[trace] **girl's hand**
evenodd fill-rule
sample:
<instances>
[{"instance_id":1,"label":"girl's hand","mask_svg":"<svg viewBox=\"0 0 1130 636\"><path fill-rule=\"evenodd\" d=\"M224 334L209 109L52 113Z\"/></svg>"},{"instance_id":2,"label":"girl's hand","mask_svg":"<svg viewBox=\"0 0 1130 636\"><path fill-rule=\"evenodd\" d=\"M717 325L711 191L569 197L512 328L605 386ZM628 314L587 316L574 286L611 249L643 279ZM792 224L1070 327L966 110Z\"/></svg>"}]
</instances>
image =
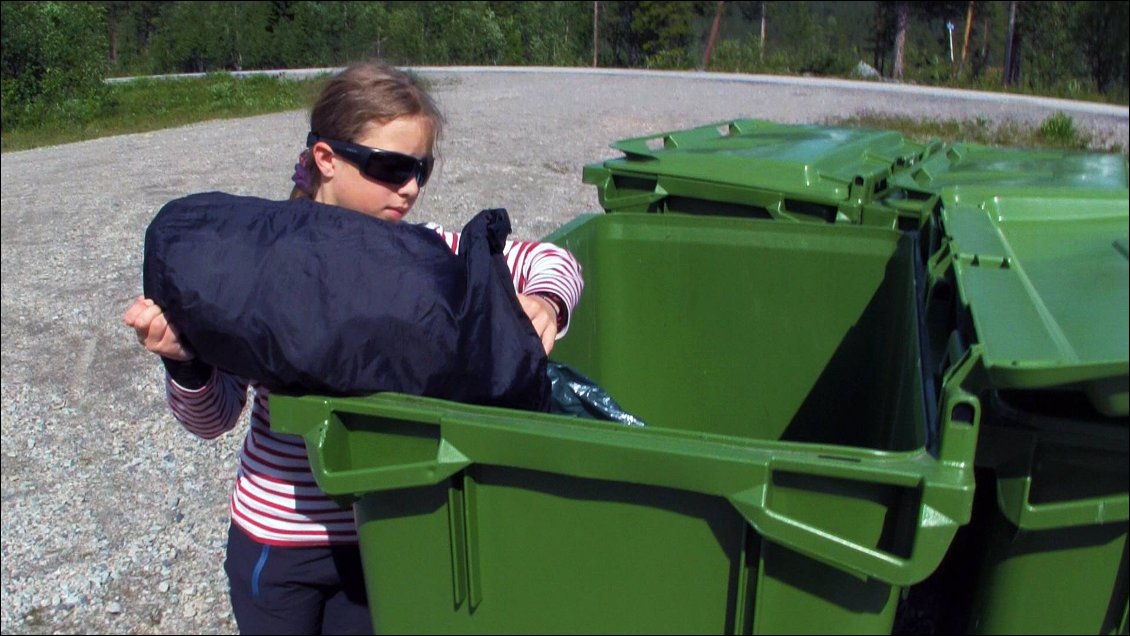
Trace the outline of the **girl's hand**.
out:
<instances>
[{"instance_id":1,"label":"girl's hand","mask_svg":"<svg viewBox=\"0 0 1130 636\"><path fill-rule=\"evenodd\" d=\"M152 300L139 296L133 304L128 308L123 316L124 323L135 330L138 342L149 351L173 360L184 361L190 360L196 356L181 344L177 331L164 317L162 308L156 305Z\"/></svg>"},{"instance_id":2,"label":"girl's hand","mask_svg":"<svg viewBox=\"0 0 1130 636\"><path fill-rule=\"evenodd\" d=\"M556 340L557 332L557 310L555 305L546 298L539 296L518 294L518 298L524 311L529 318L536 332L540 338L547 355L552 351Z\"/></svg>"}]
</instances>

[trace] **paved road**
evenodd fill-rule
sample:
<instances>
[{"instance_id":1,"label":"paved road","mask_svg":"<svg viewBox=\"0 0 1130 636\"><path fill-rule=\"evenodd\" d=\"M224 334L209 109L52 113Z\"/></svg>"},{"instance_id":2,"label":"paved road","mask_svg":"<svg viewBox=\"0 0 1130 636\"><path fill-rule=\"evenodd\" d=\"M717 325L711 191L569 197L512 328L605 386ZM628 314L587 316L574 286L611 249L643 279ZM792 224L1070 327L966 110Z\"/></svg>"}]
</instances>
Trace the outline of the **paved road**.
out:
<instances>
[{"instance_id":1,"label":"paved road","mask_svg":"<svg viewBox=\"0 0 1130 636\"><path fill-rule=\"evenodd\" d=\"M120 315L139 288L143 231L158 208L173 198L210 189L279 199L289 190L291 170L307 131L303 112L290 112L3 154L0 193L2 213L2 565L4 633L231 633L222 568L226 511L240 435L203 443L180 430L164 407L159 366L120 324ZM1038 123L1060 109L1098 138L1127 145L1127 108L845 81L708 74L507 69L424 69L449 120L440 166L415 215L457 228L482 207L507 207L519 238L540 237L579 213L599 210L595 189L580 182L582 164L614 156L607 144L618 139L739 118L758 118L790 123L820 123L866 111L925 118Z\"/></svg>"}]
</instances>

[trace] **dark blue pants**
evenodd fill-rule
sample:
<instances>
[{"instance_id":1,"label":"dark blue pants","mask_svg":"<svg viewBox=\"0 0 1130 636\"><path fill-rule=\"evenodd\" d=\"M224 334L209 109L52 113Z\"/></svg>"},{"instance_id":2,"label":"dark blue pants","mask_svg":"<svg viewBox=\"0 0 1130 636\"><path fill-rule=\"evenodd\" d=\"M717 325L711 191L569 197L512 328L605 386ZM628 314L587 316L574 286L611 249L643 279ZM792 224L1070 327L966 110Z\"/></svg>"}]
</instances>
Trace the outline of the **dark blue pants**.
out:
<instances>
[{"instance_id":1,"label":"dark blue pants","mask_svg":"<svg viewBox=\"0 0 1130 636\"><path fill-rule=\"evenodd\" d=\"M373 634L360 559L360 550L356 545L306 548L268 546L256 542L232 523L230 528L225 569L229 578L233 611L241 634Z\"/></svg>"}]
</instances>

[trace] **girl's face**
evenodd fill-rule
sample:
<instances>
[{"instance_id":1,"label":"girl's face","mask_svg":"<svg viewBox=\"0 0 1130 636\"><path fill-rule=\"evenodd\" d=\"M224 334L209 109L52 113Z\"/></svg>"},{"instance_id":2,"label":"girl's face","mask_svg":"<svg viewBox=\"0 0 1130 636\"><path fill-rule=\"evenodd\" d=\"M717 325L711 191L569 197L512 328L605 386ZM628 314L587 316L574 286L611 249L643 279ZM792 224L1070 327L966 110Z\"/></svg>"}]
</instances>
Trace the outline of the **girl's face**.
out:
<instances>
[{"instance_id":1,"label":"girl's face","mask_svg":"<svg viewBox=\"0 0 1130 636\"><path fill-rule=\"evenodd\" d=\"M409 212L421 191L415 179L411 178L400 184L379 181L368 176L352 163L336 154L324 143L317 143L312 150L317 167L321 172L321 183L315 197L317 201L350 209L391 222L400 222ZM431 124L423 116L407 116L395 119L384 124L370 124L360 138L351 141L359 145L396 152L422 158L431 153Z\"/></svg>"}]
</instances>

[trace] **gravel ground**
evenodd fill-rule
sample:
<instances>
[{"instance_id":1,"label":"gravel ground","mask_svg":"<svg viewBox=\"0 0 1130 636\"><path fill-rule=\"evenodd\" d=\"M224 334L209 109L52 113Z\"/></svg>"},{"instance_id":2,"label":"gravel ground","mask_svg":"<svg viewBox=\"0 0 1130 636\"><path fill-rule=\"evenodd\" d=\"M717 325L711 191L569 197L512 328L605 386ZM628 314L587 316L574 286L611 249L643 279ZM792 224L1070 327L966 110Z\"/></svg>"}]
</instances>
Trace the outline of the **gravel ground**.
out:
<instances>
[{"instance_id":1,"label":"gravel ground","mask_svg":"<svg viewBox=\"0 0 1130 636\"><path fill-rule=\"evenodd\" d=\"M305 136L304 112L288 112L5 154L2 159L2 622L2 633L234 633L222 568L227 509L240 433L206 443L181 430L164 405L160 364L139 346L119 318L140 288L143 231L158 208L173 198L210 189L280 199L289 191L291 169ZM1098 138L1127 144L1127 109L1048 100L1016 99L837 81L784 80L700 74L424 69L449 120L441 167L417 207L416 216L457 228L482 207L508 207L517 238L539 238L579 213L599 210L595 189L580 182L582 164L616 156L607 144L622 138L747 117L794 123L819 123L865 110L927 118L1036 122L1061 109Z\"/></svg>"}]
</instances>

